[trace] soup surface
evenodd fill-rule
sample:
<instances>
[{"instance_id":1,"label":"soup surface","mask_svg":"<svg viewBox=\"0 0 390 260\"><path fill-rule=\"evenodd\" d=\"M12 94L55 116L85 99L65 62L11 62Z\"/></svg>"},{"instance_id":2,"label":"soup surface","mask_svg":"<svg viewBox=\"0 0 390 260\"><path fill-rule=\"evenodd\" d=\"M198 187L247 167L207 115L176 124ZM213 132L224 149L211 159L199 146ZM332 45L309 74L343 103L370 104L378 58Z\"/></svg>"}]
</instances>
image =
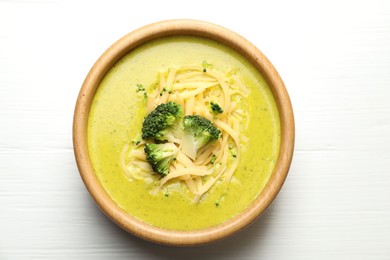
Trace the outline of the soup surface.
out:
<instances>
[{"instance_id":1,"label":"soup surface","mask_svg":"<svg viewBox=\"0 0 390 260\"><path fill-rule=\"evenodd\" d=\"M88 148L93 167L102 186L116 203L128 213L145 222L161 228L177 230L194 230L218 225L230 219L247 208L261 192L271 175L278 157L280 141L280 124L278 112L274 98L267 84L259 72L242 56L230 48L214 41L197 37L175 36L151 41L137 48L122 58L107 74L102 81L95 95L89 115L88 128ZM235 173L230 183L222 180L217 182L201 199L198 203L194 203L193 198L184 185L172 189L164 188L157 192L155 182L129 179L123 172L120 165L120 155L124 145L138 138L146 115L146 102L143 91L137 91L141 83L147 90L154 86L158 79L158 73L172 67L201 65L207 64L222 73L235 73L251 93L247 96L249 119L248 128L241 131L241 135L247 140L242 147L242 154Z\"/></svg>"}]
</instances>

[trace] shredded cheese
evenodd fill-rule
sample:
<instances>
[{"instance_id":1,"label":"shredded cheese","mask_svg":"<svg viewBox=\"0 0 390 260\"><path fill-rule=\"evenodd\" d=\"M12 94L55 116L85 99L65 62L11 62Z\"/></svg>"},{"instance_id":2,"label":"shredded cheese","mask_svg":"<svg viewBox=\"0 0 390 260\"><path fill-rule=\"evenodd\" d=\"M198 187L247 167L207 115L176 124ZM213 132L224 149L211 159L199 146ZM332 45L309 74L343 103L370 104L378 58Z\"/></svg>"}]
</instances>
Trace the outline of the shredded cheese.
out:
<instances>
[{"instance_id":1,"label":"shredded cheese","mask_svg":"<svg viewBox=\"0 0 390 260\"><path fill-rule=\"evenodd\" d=\"M183 152L179 152L169 168L169 174L160 179L160 188L173 182L183 183L193 195L195 202L199 202L204 194L208 192L218 180L230 181L238 165L241 153L241 140L245 143L246 139L239 134L241 130L248 127L249 116L246 98L251 91L244 85L236 75L227 76L213 69L207 68L207 70L200 66L187 66L189 67L170 68L167 72L159 73L159 81L154 92L148 95L147 109L150 113L157 105L171 101L175 102L182 106L184 115L198 115L208 119L221 130L222 136L219 140L202 148L197 152L196 157L192 159L186 156ZM143 149L146 142L142 141L130 149L129 143L125 145L120 156L120 164L125 175L132 179L139 179L139 175L133 174L129 168L136 167L142 172L152 174L153 171L147 161ZM223 111L221 114L214 114L210 106L212 102L219 104ZM181 140L174 140L180 151ZM130 164L126 163L133 160Z\"/></svg>"}]
</instances>

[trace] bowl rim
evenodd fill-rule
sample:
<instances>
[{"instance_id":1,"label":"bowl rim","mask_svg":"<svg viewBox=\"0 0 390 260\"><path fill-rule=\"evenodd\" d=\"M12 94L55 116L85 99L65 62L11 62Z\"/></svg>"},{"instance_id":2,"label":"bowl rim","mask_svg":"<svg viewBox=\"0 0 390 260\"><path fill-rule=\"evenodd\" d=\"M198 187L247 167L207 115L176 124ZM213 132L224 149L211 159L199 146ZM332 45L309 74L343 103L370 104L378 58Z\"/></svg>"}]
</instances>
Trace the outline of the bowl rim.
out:
<instances>
[{"instance_id":1,"label":"bowl rim","mask_svg":"<svg viewBox=\"0 0 390 260\"><path fill-rule=\"evenodd\" d=\"M283 81L274 67L264 54L251 43L238 34L218 25L198 20L178 19L176 20L166 20L147 25L129 33L117 41L103 53L90 70L84 81L78 96L74 113L73 126L73 142L75 159L82 179L91 196L103 212L114 222L125 230L140 238L160 244L174 246L190 246L206 244L225 238L243 229L259 217L270 205L280 190L287 176L291 164L294 148L295 134L294 117L291 102ZM279 112L281 128L281 138L279 156L273 172L264 188L248 208L231 219L221 224L209 228L192 231L178 231L159 228L143 222L128 214L113 201L101 185L94 171L89 157L87 131L89 112L93 98L101 81L112 66L130 51L146 42L163 37L176 35L196 36L210 39L226 45L237 51L253 64L266 80L275 98Z\"/></svg>"}]
</instances>

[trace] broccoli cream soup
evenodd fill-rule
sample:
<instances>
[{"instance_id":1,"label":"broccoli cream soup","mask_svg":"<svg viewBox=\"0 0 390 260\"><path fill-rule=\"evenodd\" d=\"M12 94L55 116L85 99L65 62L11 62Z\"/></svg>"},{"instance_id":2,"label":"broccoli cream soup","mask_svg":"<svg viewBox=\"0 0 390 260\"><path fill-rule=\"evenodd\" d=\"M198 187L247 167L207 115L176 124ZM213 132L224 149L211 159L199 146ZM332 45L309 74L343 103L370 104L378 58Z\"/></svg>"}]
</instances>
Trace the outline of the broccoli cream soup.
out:
<instances>
[{"instance_id":1,"label":"broccoli cream soup","mask_svg":"<svg viewBox=\"0 0 390 260\"><path fill-rule=\"evenodd\" d=\"M215 226L232 218L247 208L261 192L271 175L278 157L280 142L280 124L278 111L273 95L261 74L242 56L225 45L204 38L181 36L174 36L151 41L133 50L116 63L103 79L93 99L88 122L88 148L94 170L104 189L119 206L131 215L153 226L175 230L194 230Z\"/></svg>"}]
</instances>

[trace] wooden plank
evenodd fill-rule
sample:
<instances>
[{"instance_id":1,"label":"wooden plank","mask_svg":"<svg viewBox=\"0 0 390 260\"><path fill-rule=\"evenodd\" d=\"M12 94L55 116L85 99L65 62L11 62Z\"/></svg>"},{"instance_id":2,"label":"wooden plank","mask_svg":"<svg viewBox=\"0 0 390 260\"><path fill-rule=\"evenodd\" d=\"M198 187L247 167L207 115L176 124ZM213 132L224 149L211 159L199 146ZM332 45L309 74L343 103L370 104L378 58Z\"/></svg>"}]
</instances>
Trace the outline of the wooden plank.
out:
<instances>
[{"instance_id":1,"label":"wooden plank","mask_svg":"<svg viewBox=\"0 0 390 260\"><path fill-rule=\"evenodd\" d=\"M189 8L178 1L162 2L143 1L112 4L107 2L83 3L76 1L0 1L0 247L0 259L162 259L204 258L221 259L390 259L390 161L390 104L390 3L386 1L328 1L321 3L303 0L262 2L257 5L250 1L220 3L200 0ZM277 199L261 219L238 235L216 244L200 248L178 249L157 246L133 237L120 229L103 215L93 202L82 184L74 161L71 142L72 113L79 89L89 69L101 53L118 38L140 26L159 20L178 17L203 19L220 24L238 32L258 46L273 63L283 78L292 99L296 120L296 150L290 173Z\"/></svg>"}]
</instances>

